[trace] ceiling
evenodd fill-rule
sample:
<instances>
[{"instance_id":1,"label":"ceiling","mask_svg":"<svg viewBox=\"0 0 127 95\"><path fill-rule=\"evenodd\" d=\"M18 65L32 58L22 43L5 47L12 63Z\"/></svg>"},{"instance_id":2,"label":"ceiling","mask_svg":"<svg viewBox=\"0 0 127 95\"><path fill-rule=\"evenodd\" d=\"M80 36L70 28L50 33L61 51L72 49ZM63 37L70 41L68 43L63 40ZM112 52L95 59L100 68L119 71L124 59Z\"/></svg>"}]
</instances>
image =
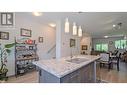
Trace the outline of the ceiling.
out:
<instances>
[{"instance_id":1,"label":"ceiling","mask_svg":"<svg viewBox=\"0 0 127 95\"><path fill-rule=\"evenodd\" d=\"M127 36L127 13L125 12L79 12L81 13L77 12L43 12L43 15L39 17L36 17L31 14L33 13L27 12L21 12L16 14L19 15L23 17L29 18L29 19L37 21L39 23L48 23L46 24L54 22L55 24L55 21L60 20L65 21L65 18L68 17L70 23L76 22L77 25L81 25L83 30L83 32L88 33L94 38L96 38L106 36L120 35L124 35L126 34ZM122 23L122 25L120 29L116 30L113 29L113 24L117 24L118 23Z\"/></svg>"}]
</instances>

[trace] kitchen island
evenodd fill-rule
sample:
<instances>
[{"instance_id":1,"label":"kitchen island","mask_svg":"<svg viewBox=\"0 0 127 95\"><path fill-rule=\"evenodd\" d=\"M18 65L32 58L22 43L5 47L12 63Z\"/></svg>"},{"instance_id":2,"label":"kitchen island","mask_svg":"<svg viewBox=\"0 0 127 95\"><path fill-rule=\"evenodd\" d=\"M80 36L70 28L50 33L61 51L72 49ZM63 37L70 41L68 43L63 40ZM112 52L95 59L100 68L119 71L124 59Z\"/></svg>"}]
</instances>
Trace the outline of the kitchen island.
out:
<instances>
[{"instance_id":1,"label":"kitchen island","mask_svg":"<svg viewBox=\"0 0 127 95\"><path fill-rule=\"evenodd\" d=\"M60 59L59 59L42 60L38 61L32 63L35 64L39 69L39 82L42 83L91 83L96 82L96 62L100 57L100 56L84 55L78 55L80 56L76 56L71 59L70 57L64 57Z\"/></svg>"}]
</instances>

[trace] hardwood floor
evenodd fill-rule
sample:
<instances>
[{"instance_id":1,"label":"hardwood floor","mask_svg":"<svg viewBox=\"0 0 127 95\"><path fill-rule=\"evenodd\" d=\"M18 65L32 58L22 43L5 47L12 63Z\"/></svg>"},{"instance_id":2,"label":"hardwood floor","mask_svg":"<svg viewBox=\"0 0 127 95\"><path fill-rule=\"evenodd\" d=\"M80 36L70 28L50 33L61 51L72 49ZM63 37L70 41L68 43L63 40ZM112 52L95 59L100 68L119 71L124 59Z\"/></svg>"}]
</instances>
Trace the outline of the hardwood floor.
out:
<instances>
[{"instance_id":1,"label":"hardwood floor","mask_svg":"<svg viewBox=\"0 0 127 95\"><path fill-rule=\"evenodd\" d=\"M108 71L108 69L106 68L102 68L100 69L98 65L97 68L98 66L97 71L97 78L106 82L113 83L127 83L127 63L125 63L121 62L120 65L120 71L116 71L118 70L114 67L116 66L114 66L113 70ZM9 83L38 83L38 72L35 71L35 72L28 73L22 76L16 77L18 78L14 77L9 77L8 81L6 82Z\"/></svg>"},{"instance_id":2,"label":"hardwood floor","mask_svg":"<svg viewBox=\"0 0 127 95\"><path fill-rule=\"evenodd\" d=\"M97 78L101 80L103 80L110 83L127 83L127 63L121 62L120 63L120 71L117 71L117 69L114 65L114 68L111 70L109 72L107 68L103 68L97 69Z\"/></svg>"},{"instance_id":3,"label":"hardwood floor","mask_svg":"<svg viewBox=\"0 0 127 95\"><path fill-rule=\"evenodd\" d=\"M18 76L17 79L14 75L14 77L9 77L7 83L38 83L38 72L34 71L35 72L32 72L25 74L21 76Z\"/></svg>"}]
</instances>

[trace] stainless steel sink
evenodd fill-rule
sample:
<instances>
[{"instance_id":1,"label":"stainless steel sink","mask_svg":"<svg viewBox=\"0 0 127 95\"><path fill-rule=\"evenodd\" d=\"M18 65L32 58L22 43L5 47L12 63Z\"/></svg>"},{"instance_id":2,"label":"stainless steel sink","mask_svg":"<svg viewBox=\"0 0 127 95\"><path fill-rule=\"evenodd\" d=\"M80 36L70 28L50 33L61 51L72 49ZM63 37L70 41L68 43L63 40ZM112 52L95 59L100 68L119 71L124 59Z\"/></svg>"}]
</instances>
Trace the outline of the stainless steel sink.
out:
<instances>
[{"instance_id":1,"label":"stainless steel sink","mask_svg":"<svg viewBox=\"0 0 127 95\"><path fill-rule=\"evenodd\" d=\"M74 59L65 60L68 62L77 63L78 64L83 62L88 61L88 59L82 58L72 58Z\"/></svg>"}]
</instances>

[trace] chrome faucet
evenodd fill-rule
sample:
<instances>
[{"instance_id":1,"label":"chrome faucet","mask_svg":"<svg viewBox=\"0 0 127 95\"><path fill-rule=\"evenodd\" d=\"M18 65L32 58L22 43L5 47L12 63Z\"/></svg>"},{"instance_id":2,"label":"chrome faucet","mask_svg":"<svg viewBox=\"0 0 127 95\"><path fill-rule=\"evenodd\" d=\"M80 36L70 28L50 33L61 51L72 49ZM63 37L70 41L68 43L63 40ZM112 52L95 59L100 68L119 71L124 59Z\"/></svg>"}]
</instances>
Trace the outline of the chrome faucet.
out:
<instances>
[{"instance_id":1,"label":"chrome faucet","mask_svg":"<svg viewBox=\"0 0 127 95\"><path fill-rule=\"evenodd\" d=\"M72 47L71 50L70 55L71 61L73 57L72 51Z\"/></svg>"}]
</instances>

